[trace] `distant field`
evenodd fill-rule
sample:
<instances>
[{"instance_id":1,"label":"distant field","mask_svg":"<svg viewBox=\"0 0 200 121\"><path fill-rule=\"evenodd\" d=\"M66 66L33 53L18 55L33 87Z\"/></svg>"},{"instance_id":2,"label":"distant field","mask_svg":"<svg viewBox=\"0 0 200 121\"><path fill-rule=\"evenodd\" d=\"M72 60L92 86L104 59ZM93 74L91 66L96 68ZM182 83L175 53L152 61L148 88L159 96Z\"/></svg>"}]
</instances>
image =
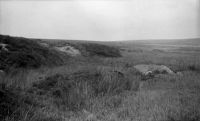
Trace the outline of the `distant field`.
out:
<instances>
[{"instance_id":1,"label":"distant field","mask_svg":"<svg viewBox=\"0 0 200 121\"><path fill-rule=\"evenodd\" d=\"M135 41L101 42L90 41L90 42L83 41L45 40L37 40L38 42L47 43L50 49L58 45L60 46L68 44L73 47L80 50L83 55L79 56L70 57L61 65L50 66L44 65L37 68L18 68L17 72L1 73L1 87L0 92L4 98L0 100L0 109L4 110L0 114L0 119L7 121L200 121L200 39L187 39L189 40L153 41ZM133 67L138 64L149 64L164 65L170 68L176 74L160 74L153 76L147 78Z\"/></svg>"}]
</instances>

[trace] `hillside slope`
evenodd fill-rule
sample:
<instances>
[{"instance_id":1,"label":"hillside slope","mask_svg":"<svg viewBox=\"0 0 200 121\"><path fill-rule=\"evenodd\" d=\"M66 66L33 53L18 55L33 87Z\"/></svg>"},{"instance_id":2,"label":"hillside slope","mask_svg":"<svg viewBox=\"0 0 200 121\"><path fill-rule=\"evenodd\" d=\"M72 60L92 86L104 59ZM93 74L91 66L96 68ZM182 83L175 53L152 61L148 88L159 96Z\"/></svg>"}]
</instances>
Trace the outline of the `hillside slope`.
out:
<instances>
[{"instance_id":1,"label":"hillside slope","mask_svg":"<svg viewBox=\"0 0 200 121\"><path fill-rule=\"evenodd\" d=\"M31 39L19 37L14 37L2 35L0 35L0 70L8 71L9 70L15 68L37 68L43 66L55 66L69 63L66 61L73 58L71 53L68 52L73 52L70 48L75 50L80 51L80 56L85 57L91 57L95 56L102 57L121 57L121 54L119 49L115 47L110 46L96 43L76 42L69 41L65 40L61 41L56 41L56 40L52 43L51 41L39 39ZM63 51L59 51L59 49L61 50ZM67 50L62 50L65 49Z\"/></svg>"},{"instance_id":2,"label":"hillside slope","mask_svg":"<svg viewBox=\"0 0 200 121\"><path fill-rule=\"evenodd\" d=\"M39 44L33 39L29 39L18 37L13 37L0 35L0 59L0 70L9 70L9 68L37 68L43 65L46 66L58 65L63 63L63 59L59 54L59 53L49 48L42 46Z\"/></svg>"}]
</instances>

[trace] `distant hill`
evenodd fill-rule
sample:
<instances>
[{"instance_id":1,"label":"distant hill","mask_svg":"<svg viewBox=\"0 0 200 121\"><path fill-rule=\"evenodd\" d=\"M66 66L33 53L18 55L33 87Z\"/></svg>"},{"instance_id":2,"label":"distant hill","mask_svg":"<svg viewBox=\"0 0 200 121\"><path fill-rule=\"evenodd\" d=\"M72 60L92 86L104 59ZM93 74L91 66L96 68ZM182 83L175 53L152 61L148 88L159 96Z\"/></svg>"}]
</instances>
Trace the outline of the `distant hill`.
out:
<instances>
[{"instance_id":1,"label":"distant hill","mask_svg":"<svg viewBox=\"0 0 200 121\"><path fill-rule=\"evenodd\" d=\"M179 44L192 45L197 45L195 46L200 45L200 38L196 38L194 39L185 39L181 40L177 40L173 43Z\"/></svg>"},{"instance_id":2,"label":"distant hill","mask_svg":"<svg viewBox=\"0 0 200 121\"><path fill-rule=\"evenodd\" d=\"M196 45L200 45L200 38L189 38L187 39L160 39L156 40L152 39L148 40L134 40L136 41L132 40L126 40L122 42L127 43L145 43L146 44L151 43L156 44L154 43L159 44L183 44L181 45L185 44Z\"/></svg>"},{"instance_id":3,"label":"distant hill","mask_svg":"<svg viewBox=\"0 0 200 121\"><path fill-rule=\"evenodd\" d=\"M108 57L121 57L120 49L116 46L113 44L114 45L110 44L106 43L108 42L95 41L79 40L64 40L44 39L43 41L47 42L52 47L59 46L70 45L81 51L82 55L85 56L91 56Z\"/></svg>"},{"instance_id":4,"label":"distant hill","mask_svg":"<svg viewBox=\"0 0 200 121\"><path fill-rule=\"evenodd\" d=\"M20 37L14 37L2 35L0 35L0 70L4 70L8 71L9 69L16 68L37 68L41 66L54 66L59 65L66 64L66 60L73 58L69 55L56 49L57 46L62 47L66 46L66 44L71 46L76 49L77 49L81 52L81 56L86 57L98 56L101 57L121 57L121 54L119 49L118 48L107 45L87 41L63 40L57 40L59 41L53 40L31 39Z\"/></svg>"}]
</instances>

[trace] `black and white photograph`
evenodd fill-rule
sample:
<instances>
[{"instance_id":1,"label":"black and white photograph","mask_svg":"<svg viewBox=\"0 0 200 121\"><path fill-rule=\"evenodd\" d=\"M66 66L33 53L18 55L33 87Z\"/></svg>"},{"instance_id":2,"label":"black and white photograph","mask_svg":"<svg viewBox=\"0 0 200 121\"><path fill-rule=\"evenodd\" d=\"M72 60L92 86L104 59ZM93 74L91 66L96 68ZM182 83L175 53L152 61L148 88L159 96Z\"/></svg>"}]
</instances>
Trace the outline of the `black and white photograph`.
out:
<instances>
[{"instance_id":1,"label":"black and white photograph","mask_svg":"<svg viewBox=\"0 0 200 121\"><path fill-rule=\"evenodd\" d=\"M200 0L0 0L0 121L200 121Z\"/></svg>"}]
</instances>

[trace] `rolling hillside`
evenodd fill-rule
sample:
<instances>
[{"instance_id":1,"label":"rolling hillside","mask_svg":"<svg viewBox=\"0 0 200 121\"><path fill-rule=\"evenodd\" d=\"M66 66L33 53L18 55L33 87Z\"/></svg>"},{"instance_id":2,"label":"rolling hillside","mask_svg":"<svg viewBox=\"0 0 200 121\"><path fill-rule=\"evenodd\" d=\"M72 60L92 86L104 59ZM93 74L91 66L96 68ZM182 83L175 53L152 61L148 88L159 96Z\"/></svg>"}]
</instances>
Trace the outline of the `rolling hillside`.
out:
<instances>
[{"instance_id":1,"label":"rolling hillside","mask_svg":"<svg viewBox=\"0 0 200 121\"><path fill-rule=\"evenodd\" d=\"M199 95L200 88L200 57L199 48L193 48L186 46L188 48L179 48L174 51L167 51L173 48L165 44L159 45L158 44L152 45L147 43L135 42L95 42L81 41L32 39L6 36L2 35L0 41L0 62L1 66L0 79L0 120L5 121L200 121L200 93ZM12 70L18 72L13 74Z\"/></svg>"},{"instance_id":2,"label":"rolling hillside","mask_svg":"<svg viewBox=\"0 0 200 121\"><path fill-rule=\"evenodd\" d=\"M66 52L67 53L59 51L59 49L54 49L57 47L64 47L67 45L77 49L80 51L82 56L89 57L93 56L108 57L121 57L119 49L112 47L104 45L93 43L89 43L89 44L79 42L75 43L68 41L60 41L53 43L49 41L44 41L40 39L31 39L19 37L15 37L0 35L0 66L0 70L4 70L8 71L9 69L20 68L38 68L42 66L56 66L60 65L67 64L67 60L69 60L72 58L67 52L71 50L66 50ZM67 48L65 49L69 49L71 48Z\"/></svg>"}]
</instances>

